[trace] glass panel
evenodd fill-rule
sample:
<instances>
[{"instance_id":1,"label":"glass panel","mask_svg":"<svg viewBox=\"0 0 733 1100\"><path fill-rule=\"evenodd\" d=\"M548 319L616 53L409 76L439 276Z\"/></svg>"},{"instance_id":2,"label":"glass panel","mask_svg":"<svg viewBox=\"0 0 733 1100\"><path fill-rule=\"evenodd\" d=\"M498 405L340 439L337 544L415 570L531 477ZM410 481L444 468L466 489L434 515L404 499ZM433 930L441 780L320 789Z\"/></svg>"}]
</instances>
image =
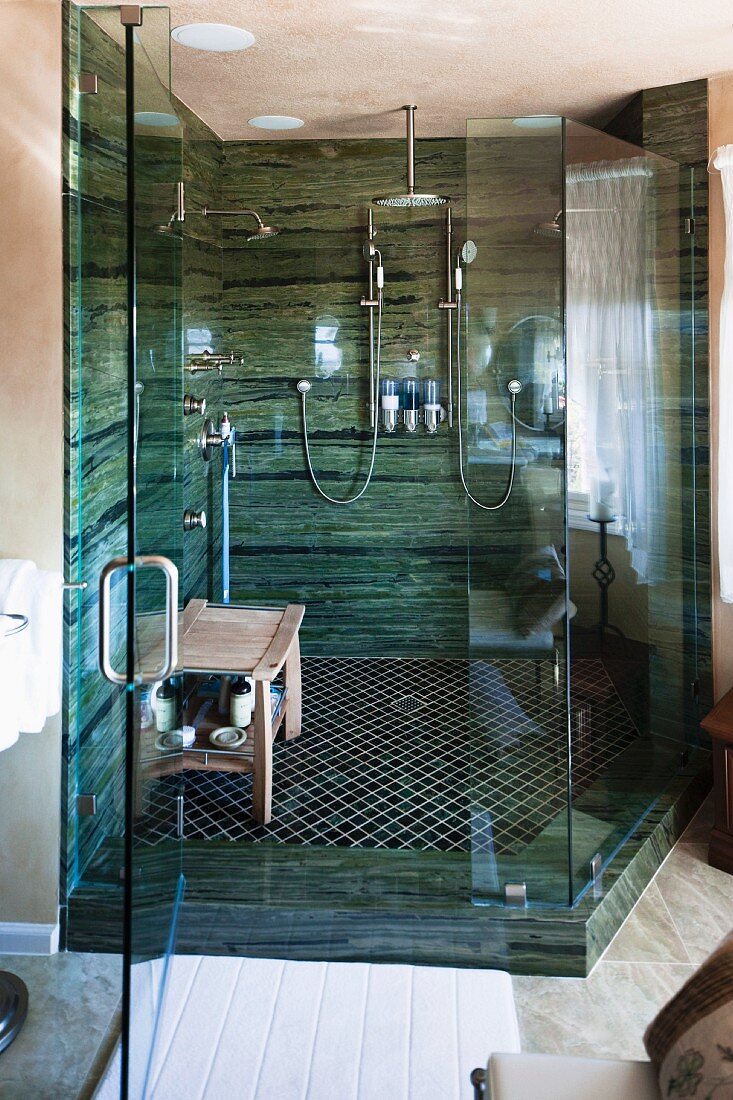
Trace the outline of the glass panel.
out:
<instances>
[{"instance_id":1,"label":"glass panel","mask_svg":"<svg viewBox=\"0 0 733 1100\"><path fill-rule=\"evenodd\" d=\"M135 748L130 788L130 859L125 868L130 875L128 961L131 968L128 1032L129 1098L147 1096L152 1074L158 1014L161 1009L183 887L181 851L182 813L181 695L179 677L160 678L168 653L165 570L142 565L148 555L163 556L162 565L182 571L182 328L180 315L181 239L177 210L177 184L182 178L182 130L169 94L169 12L163 8L144 8L142 26L132 31L132 69L127 108L134 116L134 227L136 340L131 375L135 498L128 519L136 558L134 639L136 674L128 727ZM175 606L176 631L180 620Z\"/></svg>"},{"instance_id":2,"label":"glass panel","mask_svg":"<svg viewBox=\"0 0 733 1100\"><path fill-rule=\"evenodd\" d=\"M75 676L69 687L70 802L67 869L68 889L106 886L106 897L121 907L122 840L124 833L125 692L101 676L98 659L99 629L99 576L106 562L127 552L125 501L127 492L126 447L127 418L125 296L119 276L126 263L124 106L125 102L124 53L105 31L115 19L119 29L119 11L95 10L94 15L71 8L70 35L76 38L70 87L77 88L79 73L97 73L98 93L71 96L66 195L70 345L68 393L69 486L66 576L85 580L87 589L69 595L69 666ZM117 575L111 593L111 654L114 667L124 672L126 604L125 579ZM84 816L74 814L75 795L95 794L96 813ZM70 932L72 945L77 914L72 911Z\"/></svg>"},{"instance_id":3,"label":"glass panel","mask_svg":"<svg viewBox=\"0 0 733 1100\"><path fill-rule=\"evenodd\" d=\"M590 860L607 861L655 801L680 764L689 709L689 642L695 635L694 589L687 575L694 558L694 526L684 519L695 513L687 483L693 475L693 381L689 341L690 317L684 314L680 264L689 262L689 242L683 235L684 217L689 215L689 173L681 190L679 165L568 120L565 133L565 233L567 269L568 455L570 595L575 609L571 630L572 855L574 897L588 883Z\"/></svg>"},{"instance_id":4,"label":"glass panel","mask_svg":"<svg viewBox=\"0 0 733 1100\"><path fill-rule=\"evenodd\" d=\"M567 691L564 656L565 582L564 453L565 382L563 322L563 247L557 214L562 206L562 138L560 118L469 120L467 127L467 245L456 247L463 275L456 399L462 470L472 500L465 496L469 535L469 607L470 699L473 712L471 756L472 872L474 901L504 901L506 885L525 885L528 904L568 902L567 776Z\"/></svg>"}]
</instances>

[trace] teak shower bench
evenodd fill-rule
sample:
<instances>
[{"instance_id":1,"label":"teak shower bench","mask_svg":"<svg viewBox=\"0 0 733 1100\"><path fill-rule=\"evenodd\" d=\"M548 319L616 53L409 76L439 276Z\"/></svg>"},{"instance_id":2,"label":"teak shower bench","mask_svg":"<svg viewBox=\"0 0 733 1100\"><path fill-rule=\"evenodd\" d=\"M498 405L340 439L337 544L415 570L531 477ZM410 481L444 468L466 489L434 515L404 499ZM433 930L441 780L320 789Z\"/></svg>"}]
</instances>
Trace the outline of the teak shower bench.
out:
<instances>
[{"instance_id":1,"label":"teak shower bench","mask_svg":"<svg viewBox=\"0 0 733 1100\"><path fill-rule=\"evenodd\" d=\"M172 757L157 756L148 773L162 775L181 768L186 769L209 771L227 771L253 774L253 817L259 824L269 824L272 814L272 743L284 722L284 738L292 739L301 732L301 680L299 632L305 609L303 605L291 604L279 609L209 604L207 600L191 600L184 609L181 640L183 657L179 669L186 672L237 676L250 675L255 683L254 719L247 728L247 740L241 747L229 749L212 745L208 735L222 723L206 716L197 727L195 744ZM285 692L276 715L272 716L270 685L283 670Z\"/></svg>"},{"instance_id":2,"label":"teak shower bench","mask_svg":"<svg viewBox=\"0 0 733 1100\"><path fill-rule=\"evenodd\" d=\"M229 771L253 774L253 817L259 824L268 824L272 816L272 743L283 722L285 739L292 739L301 732L301 680L299 632L305 609L303 605L291 604L279 609L273 609L211 605L205 600L191 600L184 608L182 638L183 665L186 671L238 676L250 675L255 683L254 720L247 729L248 741L238 750L214 750L208 739L214 724L205 721L198 729L196 741L190 750L183 749L183 768ZM272 717L270 686L282 669L284 673L285 694L276 717Z\"/></svg>"}]
</instances>

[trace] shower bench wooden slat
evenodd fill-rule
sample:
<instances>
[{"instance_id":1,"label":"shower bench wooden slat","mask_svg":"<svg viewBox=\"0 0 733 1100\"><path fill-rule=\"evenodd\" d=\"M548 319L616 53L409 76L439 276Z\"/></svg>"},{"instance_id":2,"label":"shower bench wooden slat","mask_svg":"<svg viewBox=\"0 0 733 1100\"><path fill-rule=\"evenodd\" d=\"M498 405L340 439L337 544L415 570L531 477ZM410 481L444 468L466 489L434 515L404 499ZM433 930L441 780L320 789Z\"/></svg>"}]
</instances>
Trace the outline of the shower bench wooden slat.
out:
<instances>
[{"instance_id":1,"label":"shower bench wooden slat","mask_svg":"<svg viewBox=\"0 0 733 1100\"><path fill-rule=\"evenodd\" d=\"M300 733L302 704L299 631L305 610L304 605L290 604L283 608L259 608L225 605L211 605L205 600L191 600L184 609L182 631L182 669L186 671L230 675L250 675L255 682L255 717L248 730L248 740L242 751L214 754L205 731L206 744L196 744L195 751L183 751L183 767L190 769L253 772L253 816L259 824L268 824L272 816L272 741L283 724L285 739L292 739ZM272 718L270 692L271 681L283 670L285 693L276 722Z\"/></svg>"}]
</instances>

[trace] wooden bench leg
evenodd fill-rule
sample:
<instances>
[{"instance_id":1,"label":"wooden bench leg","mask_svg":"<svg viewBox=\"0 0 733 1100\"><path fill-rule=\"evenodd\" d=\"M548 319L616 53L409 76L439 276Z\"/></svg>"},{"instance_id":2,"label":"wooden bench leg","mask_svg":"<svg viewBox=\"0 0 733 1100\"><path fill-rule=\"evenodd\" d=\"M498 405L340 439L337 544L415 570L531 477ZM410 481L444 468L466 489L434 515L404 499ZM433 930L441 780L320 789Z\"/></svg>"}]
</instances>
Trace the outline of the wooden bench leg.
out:
<instances>
[{"instance_id":1,"label":"wooden bench leg","mask_svg":"<svg viewBox=\"0 0 733 1100\"><path fill-rule=\"evenodd\" d=\"M265 825L271 821L272 791L272 727L270 689L270 682L257 680L255 684L254 751L253 792L253 816L256 822Z\"/></svg>"},{"instance_id":2,"label":"wooden bench leg","mask_svg":"<svg viewBox=\"0 0 733 1100\"><path fill-rule=\"evenodd\" d=\"M284 720L285 728L285 739L289 740L299 735L301 731L302 697L301 666L299 640L296 634L284 666L284 680L287 691L285 716Z\"/></svg>"}]
</instances>

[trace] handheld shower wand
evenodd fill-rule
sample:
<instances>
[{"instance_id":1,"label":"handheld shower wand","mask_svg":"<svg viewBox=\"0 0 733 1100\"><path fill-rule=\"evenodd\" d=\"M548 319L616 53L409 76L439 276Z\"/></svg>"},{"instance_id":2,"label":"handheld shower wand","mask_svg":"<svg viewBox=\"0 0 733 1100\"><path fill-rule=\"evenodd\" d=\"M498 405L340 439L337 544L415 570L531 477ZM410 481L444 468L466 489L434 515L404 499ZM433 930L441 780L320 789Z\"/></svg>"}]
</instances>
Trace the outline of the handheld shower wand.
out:
<instances>
[{"instance_id":1,"label":"handheld shower wand","mask_svg":"<svg viewBox=\"0 0 733 1100\"><path fill-rule=\"evenodd\" d=\"M517 419L515 413L516 399L523 387L519 379L511 379L507 384L511 405L511 464L507 487L500 501L494 504L485 504L475 498L469 489L464 469L463 427L462 422L461 343L461 315L463 276L461 260L468 264L473 262L477 254L476 244L470 240L465 242L456 260L454 279L456 307L456 342L457 408L459 467L461 481L467 497L477 507L486 511L496 511L505 506L511 495L514 484L516 465L517 435Z\"/></svg>"},{"instance_id":2,"label":"handheld shower wand","mask_svg":"<svg viewBox=\"0 0 733 1100\"><path fill-rule=\"evenodd\" d=\"M306 379L301 379L297 384L296 388L301 397L301 405L303 429L303 440L307 465L315 490L328 502L335 505L350 505L359 500L367 490L370 484L374 470L379 427L379 420L376 414L376 398L380 391L381 346L384 276L381 253L374 246L372 239L373 229L370 216L370 235L363 249L364 257L370 265L369 298L362 298L360 304L370 308L370 322L373 308L377 310L376 357L374 353L373 323L370 323L369 335L370 349L370 366L375 363L374 378L370 369L370 392L369 399L372 434L372 443L369 467L365 482L360 490L351 497L341 499L333 497L326 493L319 483L313 468L309 447L307 417L307 396L311 388L311 383ZM378 265L376 271L377 298L373 298L372 263L378 256Z\"/></svg>"}]
</instances>

